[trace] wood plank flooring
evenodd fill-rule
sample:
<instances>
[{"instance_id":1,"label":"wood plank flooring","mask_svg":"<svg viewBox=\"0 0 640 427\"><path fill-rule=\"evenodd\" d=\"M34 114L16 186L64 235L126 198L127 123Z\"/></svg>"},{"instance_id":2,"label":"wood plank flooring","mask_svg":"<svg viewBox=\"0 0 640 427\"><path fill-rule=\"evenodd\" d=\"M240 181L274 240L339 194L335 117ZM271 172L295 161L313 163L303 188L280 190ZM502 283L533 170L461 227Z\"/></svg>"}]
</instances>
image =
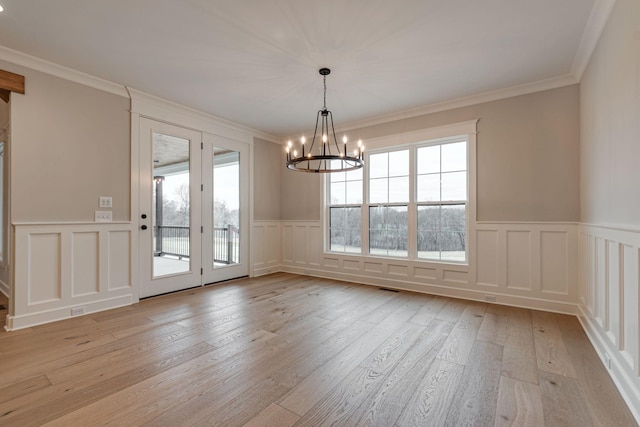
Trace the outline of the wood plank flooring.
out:
<instances>
[{"instance_id":1,"label":"wood plank flooring","mask_svg":"<svg viewBox=\"0 0 640 427\"><path fill-rule=\"evenodd\" d=\"M15 426L271 426L275 427L306 426L637 426L575 317L407 292L391 292L373 287L282 273L257 278L239 280L144 300L135 305L14 332L0 332L0 425Z\"/></svg>"}]
</instances>

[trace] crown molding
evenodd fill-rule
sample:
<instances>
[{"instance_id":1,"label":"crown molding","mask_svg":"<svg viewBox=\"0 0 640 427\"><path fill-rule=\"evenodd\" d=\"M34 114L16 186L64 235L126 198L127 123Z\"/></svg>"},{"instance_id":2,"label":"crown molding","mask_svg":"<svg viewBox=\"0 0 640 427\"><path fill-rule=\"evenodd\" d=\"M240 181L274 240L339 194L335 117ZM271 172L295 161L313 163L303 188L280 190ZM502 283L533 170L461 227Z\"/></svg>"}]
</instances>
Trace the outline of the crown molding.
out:
<instances>
[{"instance_id":1,"label":"crown molding","mask_svg":"<svg viewBox=\"0 0 640 427\"><path fill-rule=\"evenodd\" d=\"M11 63L77 83L117 95L128 98L128 94L124 86L63 66L58 64L23 53L0 45L0 59Z\"/></svg>"},{"instance_id":2,"label":"crown molding","mask_svg":"<svg viewBox=\"0 0 640 427\"><path fill-rule=\"evenodd\" d=\"M420 116L479 104L508 98L576 84L580 82L571 74L566 75L510 87L454 99L432 104L425 106L393 113L359 121L351 122L344 124L337 128L337 132L343 132L349 130L357 129Z\"/></svg>"},{"instance_id":3,"label":"crown molding","mask_svg":"<svg viewBox=\"0 0 640 427\"><path fill-rule=\"evenodd\" d=\"M277 137L194 109L139 91L73 69L2 46L0 44L0 60L57 77L80 84L127 98L132 98L131 93L135 93L139 101L143 99L158 106L163 105L165 110L179 111L191 117L210 123L214 122L225 127L247 133L251 133L253 136L273 142L282 142Z\"/></svg>"},{"instance_id":4,"label":"crown molding","mask_svg":"<svg viewBox=\"0 0 640 427\"><path fill-rule=\"evenodd\" d=\"M615 0L595 0L578 48L572 67L572 73L578 81L581 81L586 68L602 34L615 4Z\"/></svg>"},{"instance_id":5,"label":"crown molding","mask_svg":"<svg viewBox=\"0 0 640 427\"><path fill-rule=\"evenodd\" d=\"M131 111L145 117L162 121L225 137L252 144L255 137L272 142L282 143L280 138L234 122L165 99L139 90L127 87L128 92L131 99Z\"/></svg>"}]
</instances>

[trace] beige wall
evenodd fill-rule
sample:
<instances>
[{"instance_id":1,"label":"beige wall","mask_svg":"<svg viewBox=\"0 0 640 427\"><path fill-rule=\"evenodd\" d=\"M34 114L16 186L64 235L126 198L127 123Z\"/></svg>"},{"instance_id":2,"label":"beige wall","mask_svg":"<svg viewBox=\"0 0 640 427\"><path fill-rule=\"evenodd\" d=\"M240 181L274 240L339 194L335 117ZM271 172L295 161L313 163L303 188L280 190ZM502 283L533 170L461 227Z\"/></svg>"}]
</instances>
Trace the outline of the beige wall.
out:
<instances>
[{"instance_id":1,"label":"beige wall","mask_svg":"<svg viewBox=\"0 0 640 427\"><path fill-rule=\"evenodd\" d=\"M297 220L320 220L321 214L321 201L320 197L321 189L321 174L297 172L286 169L282 164L281 179L281 198L282 204L281 219L290 221ZM285 162L283 153L281 162Z\"/></svg>"},{"instance_id":2,"label":"beige wall","mask_svg":"<svg viewBox=\"0 0 640 427\"><path fill-rule=\"evenodd\" d=\"M263 140L258 138L254 138L254 179L254 198L253 202L254 206L254 220L280 220L281 214L280 181L280 176L283 163L282 150L282 145Z\"/></svg>"},{"instance_id":3,"label":"beige wall","mask_svg":"<svg viewBox=\"0 0 640 427\"><path fill-rule=\"evenodd\" d=\"M26 76L26 95L12 94L12 222L81 222L94 221L94 211L99 209L99 196L111 196L113 200L113 221L129 220L130 202L130 129L129 100L125 98L5 62L0 60L0 68Z\"/></svg>"},{"instance_id":4,"label":"beige wall","mask_svg":"<svg viewBox=\"0 0 640 427\"><path fill-rule=\"evenodd\" d=\"M478 221L579 221L579 85L565 87L417 117L345 132L353 139L360 138L365 139L395 134L475 119L479 119L477 145L477 211ZM307 177L303 174L285 173L283 177L282 219L320 219L320 181L318 176Z\"/></svg>"},{"instance_id":5,"label":"beige wall","mask_svg":"<svg viewBox=\"0 0 640 427\"><path fill-rule=\"evenodd\" d=\"M615 6L581 83L581 221L590 224L632 226L637 228L640 224L640 194L638 189L640 182L640 2L636 0L618 0Z\"/></svg>"}]
</instances>

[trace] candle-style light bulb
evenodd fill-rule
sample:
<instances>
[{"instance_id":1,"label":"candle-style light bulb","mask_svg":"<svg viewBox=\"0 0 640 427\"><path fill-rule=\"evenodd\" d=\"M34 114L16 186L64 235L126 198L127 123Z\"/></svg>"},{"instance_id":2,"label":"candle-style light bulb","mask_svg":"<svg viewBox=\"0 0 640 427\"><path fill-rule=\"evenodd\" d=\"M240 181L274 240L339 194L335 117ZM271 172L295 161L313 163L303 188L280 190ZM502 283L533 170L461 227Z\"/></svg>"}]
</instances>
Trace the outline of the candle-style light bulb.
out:
<instances>
[{"instance_id":1,"label":"candle-style light bulb","mask_svg":"<svg viewBox=\"0 0 640 427\"><path fill-rule=\"evenodd\" d=\"M362 146L362 141L363 140L359 139L357 144L359 148L360 147Z\"/></svg>"},{"instance_id":2,"label":"candle-style light bulb","mask_svg":"<svg viewBox=\"0 0 640 427\"><path fill-rule=\"evenodd\" d=\"M359 156L357 155L359 154L357 149L356 148L353 152L354 157L355 156Z\"/></svg>"},{"instance_id":3,"label":"candle-style light bulb","mask_svg":"<svg viewBox=\"0 0 640 427\"><path fill-rule=\"evenodd\" d=\"M287 145L289 149L290 148L292 147L292 142L293 141L289 140Z\"/></svg>"},{"instance_id":4,"label":"candle-style light bulb","mask_svg":"<svg viewBox=\"0 0 640 427\"><path fill-rule=\"evenodd\" d=\"M297 157L298 153L297 150L294 150L293 152L293 156L296 157Z\"/></svg>"},{"instance_id":5,"label":"candle-style light bulb","mask_svg":"<svg viewBox=\"0 0 640 427\"><path fill-rule=\"evenodd\" d=\"M348 139L346 135L344 135L343 138L343 143L346 144L347 144Z\"/></svg>"},{"instance_id":6,"label":"candle-style light bulb","mask_svg":"<svg viewBox=\"0 0 640 427\"><path fill-rule=\"evenodd\" d=\"M303 145L305 144L306 140L304 136L302 136L300 140Z\"/></svg>"},{"instance_id":7,"label":"candle-style light bulb","mask_svg":"<svg viewBox=\"0 0 640 427\"><path fill-rule=\"evenodd\" d=\"M324 133L322 137L323 143L326 143L327 141L327 135L325 134Z\"/></svg>"}]
</instances>

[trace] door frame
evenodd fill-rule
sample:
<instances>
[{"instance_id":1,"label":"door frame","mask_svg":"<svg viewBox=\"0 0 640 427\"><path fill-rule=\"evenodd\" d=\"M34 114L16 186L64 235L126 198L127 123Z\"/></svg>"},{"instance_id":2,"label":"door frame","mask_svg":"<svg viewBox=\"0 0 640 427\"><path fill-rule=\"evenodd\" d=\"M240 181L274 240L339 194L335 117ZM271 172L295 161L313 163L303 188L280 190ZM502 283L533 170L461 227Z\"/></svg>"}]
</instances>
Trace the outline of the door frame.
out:
<instances>
[{"instance_id":1,"label":"door frame","mask_svg":"<svg viewBox=\"0 0 640 427\"><path fill-rule=\"evenodd\" d=\"M271 135L250 128L161 98L127 86L127 91L131 100L130 112L131 116L131 192L130 221L135 230L133 234L131 244L132 252L132 268L133 302L137 302L141 294L140 289L140 279L142 275L139 262L138 249L141 222L139 202L140 183L139 162L139 129L141 120L145 118L194 130L206 134L221 136L245 144L249 147L248 167L249 171L249 196L248 217L249 223L247 251L248 249L248 258L249 276L252 277L254 273L252 243L254 239L254 186L253 182L254 166L254 139L258 138L275 143L281 143Z\"/></svg>"}]
</instances>

